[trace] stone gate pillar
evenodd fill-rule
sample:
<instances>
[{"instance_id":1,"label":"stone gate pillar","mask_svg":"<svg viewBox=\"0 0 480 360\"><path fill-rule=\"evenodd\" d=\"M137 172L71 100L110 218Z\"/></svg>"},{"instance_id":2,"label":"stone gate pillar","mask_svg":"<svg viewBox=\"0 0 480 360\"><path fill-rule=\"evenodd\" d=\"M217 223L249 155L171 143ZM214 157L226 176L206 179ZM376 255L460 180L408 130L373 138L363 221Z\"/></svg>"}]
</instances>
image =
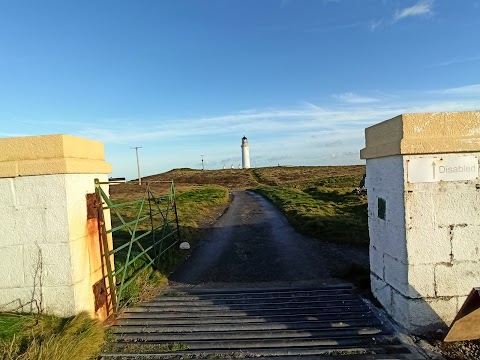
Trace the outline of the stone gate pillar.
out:
<instances>
[{"instance_id":1,"label":"stone gate pillar","mask_svg":"<svg viewBox=\"0 0 480 360\"><path fill-rule=\"evenodd\" d=\"M361 158L366 159L370 245L370 259L372 292L392 317L414 333L423 333L450 325L473 286L480 286L480 186L479 177L480 137L480 111L470 112L404 114L365 129L366 147L361 150Z\"/></svg>"},{"instance_id":2,"label":"stone gate pillar","mask_svg":"<svg viewBox=\"0 0 480 360\"><path fill-rule=\"evenodd\" d=\"M100 318L105 317L105 309L100 308L96 311L92 285L104 277L99 244L97 219L87 219L87 207L86 194L95 192L94 179L98 178L102 181L108 181L107 174L111 172L111 166L104 161L104 145L98 142L67 135L48 135L0 139L0 310L35 311L39 310L62 316L74 315L82 311L86 311Z\"/></svg>"}]
</instances>

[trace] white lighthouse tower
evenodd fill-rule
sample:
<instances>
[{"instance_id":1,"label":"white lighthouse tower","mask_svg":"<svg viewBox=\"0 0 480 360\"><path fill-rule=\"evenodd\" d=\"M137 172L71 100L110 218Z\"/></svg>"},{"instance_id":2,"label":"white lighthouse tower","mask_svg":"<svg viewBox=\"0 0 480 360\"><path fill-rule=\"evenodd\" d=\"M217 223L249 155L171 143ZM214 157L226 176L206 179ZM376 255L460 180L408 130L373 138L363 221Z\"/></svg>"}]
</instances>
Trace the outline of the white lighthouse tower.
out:
<instances>
[{"instance_id":1,"label":"white lighthouse tower","mask_svg":"<svg viewBox=\"0 0 480 360\"><path fill-rule=\"evenodd\" d=\"M246 169L250 168L250 164L249 147L248 142L246 137L244 136L242 139L242 145L241 143L242 153L242 168L245 169Z\"/></svg>"}]
</instances>

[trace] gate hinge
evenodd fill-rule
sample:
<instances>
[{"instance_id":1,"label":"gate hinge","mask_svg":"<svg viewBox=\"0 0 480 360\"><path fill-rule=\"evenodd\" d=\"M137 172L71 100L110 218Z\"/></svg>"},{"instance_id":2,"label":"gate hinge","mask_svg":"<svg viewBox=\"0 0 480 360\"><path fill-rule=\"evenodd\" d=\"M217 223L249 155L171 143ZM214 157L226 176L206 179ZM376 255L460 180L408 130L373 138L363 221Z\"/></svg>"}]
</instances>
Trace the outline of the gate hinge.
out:
<instances>
[{"instance_id":1,"label":"gate hinge","mask_svg":"<svg viewBox=\"0 0 480 360\"><path fill-rule=\"evenodd\" d=\"M107 293L105 279L103 278L93 285L93 290L95 302L95 311L98 311L107 301Z\"/></svg>"},{"instance_id":2,"label":"gate hinge","mask_svg":"<svg viewBox=\"0 0 480 360\"><path fill-rule=\"evenodd\" d=\"M96 194L94 193L89 193L91 194L86 194L87 214L87 219L99 218L98 217L97 198Z\"/></svg>"}]
</instances>

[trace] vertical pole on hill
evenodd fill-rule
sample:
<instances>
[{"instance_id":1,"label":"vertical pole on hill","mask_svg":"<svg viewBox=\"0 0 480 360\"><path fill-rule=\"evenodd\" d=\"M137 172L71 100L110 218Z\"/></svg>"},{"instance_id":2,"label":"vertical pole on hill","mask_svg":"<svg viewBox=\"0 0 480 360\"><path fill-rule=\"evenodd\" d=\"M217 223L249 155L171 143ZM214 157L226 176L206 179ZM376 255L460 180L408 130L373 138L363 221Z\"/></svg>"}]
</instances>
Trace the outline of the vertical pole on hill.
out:
<instances>
[{"instance_id":1,"label":"vertical pole on hill","mask_svg":"<svg viewBox=\"0 0 480 360\"><path fill-rule=\"evenodd\" d=\"M135 149L136 151L137 168L138 176L138 184L141 185L141 180L140 169L139 160L138 149L142 147L136 146L138 147L133 147L130 149Z\"/></svg>"}]
</instances>

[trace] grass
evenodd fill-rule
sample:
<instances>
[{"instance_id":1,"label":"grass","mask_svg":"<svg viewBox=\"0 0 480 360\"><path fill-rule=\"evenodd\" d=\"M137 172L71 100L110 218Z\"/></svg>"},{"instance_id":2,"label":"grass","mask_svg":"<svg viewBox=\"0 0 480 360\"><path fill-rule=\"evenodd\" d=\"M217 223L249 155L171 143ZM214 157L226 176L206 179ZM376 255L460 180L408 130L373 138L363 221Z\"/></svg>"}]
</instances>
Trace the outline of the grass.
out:
<instances>
[{"instance_id":1,"label":"grass","mask_svg":"<svg viewBox=\"0 0 480 360\"><path fill-rule=\"evenodd\" d=\"M368 246L367 202L365 198L352 194L352 190L357 187L365 171L365 165L354 165L350 166L307 166L287 167L281 166L242 170L204 170L176 169L163 174L155 175L147 178L153 180L164 180L173 178L176 184L189 187L193 184L214 184L231 189L251 189L259 192L276 205L285 215L290 223L299 232L311 237L318 238L333 242L363 246ZM195 233L195 223L188 228Z\"/></svg>"},{"instance_id":2,"label":"grass","mask_svg":"<svg viewBox=\"0 0 480 360\"><path fill-rule=\"evenodd\" d=\"M205 170L183 169L175 169L168 172L143 178L147 181L170 181L173 179L176 187L196 185L210 185L215 184L230 189L246 189L258 186L258 184L252 175L252 171L250 170L237 169L215 170Z\"/></svg>"},{"instance_id":3,"label":"grass","mask_svg":"<svg viewBox=\"0 0 480 360\"><path fill-rule=\"evenodd\" d=\"M97 355L103 343L104 333L103 326L97 321L90 318L85 312L71 318L63 318L45 315L1 313L0 318L0 358L6 360L87 360Z\"/></svg>"},{"instance_id":4,"label":"grass","mask_svg":"<svg viewBox=\"0 0 480 360\"><path fill-rule=\"evenodd\" d=\"M288 220L297 231L312 237L334 242L364 246L368 246L369 241L368 230L367 203L366 199L351 193L361 180L362 175L359 171L356 175L331 176L327 178L311 179L295 182L291 181L282 185L269 185L261 187L255 190L275 204L286 216ZM278 178L270 182L278 182Z\"/></svg>"},{"instance_id":5,"label":"grass","mask_svg":"<svg viewBox=\"0 0 480 360\"><path fill-rule=\"evenodd\" d=\"M353 165L351 166L313 166L291 167L272 167L253 169L251 170L258 182L264 185L298 187L302 187L310 183L321 182L326 182L326 185L331 183L329 179L337 177L350 176L361 176L365 171L365 165Z\"/></svg>"},{"instance_id":6,"label":"grass","mask_svg":"<svg viewBox=\"0 0 480 360\"><path fill-rule=\"evenodd\" d=\"M365 198L352 194L352 190L356 188L366 170L364 165L354 165L350 166L317 166L285 167L281 166L242 170L209 170L175 169L163 174L147 177L146 180L161 180L174 179L175 183L181 186L191 186L195 184L213 184L231 189L251 189L259 192L275 204L286 216L289 222L300 232L309 236L333 242L367 246L369 241L367 218L367 202ZM192 231L194 236L197 225L189 219L185 219L189 224L187 232ZM182 213L179 218L187 215Z\"/></svg>"},{"instance_id":7,"label":"grass","mask_svg":"<svg viewBox=\"0 0 480 360\"><path fill-rule=\"evenodd\" d=\"M357 187L365 171L365 166L286 167L275 167L244 170L205 170L177 169L165 173L144 178L144 181L150 181L152 191L156 196L167 193L169 184L158 182L174 179L176 186L177 211L180 223L182 241L188 241L194 244L204 230L218 215L218 208L227 204L229 196L228 189L252 189L259 192L275 204L286 216L289 221L298 231L311 237L323 239L328 241L363 246L368 246L367 202L365 198L352 194L352 190ZM166 284L168 274L176 268L191 251L180 250L175 245L155 268L141 274L126 290L124 297L129 306L149 299L155 293L157 288ZM133 184L123 184L110 187L111 199L116 203L124 202L140 199L144 192L144 187ZM122 215L128 220L134 218L139 211L135 206L122 208ZM114 237L114 244L117 248L131 237L127 234L117 233ZM116 264L117 268L125 262L126 250L116 255ZM140 259L129 270L128 277L136 268L144 266L144 260ZM148 230L150 223L140 225L139 231ZM140 249L134 244L133 252L137 253ZM119 222L113 215L112 220L113 225ZM149 246L145 238L142 245ZM146 208L143 214L148 213Z\"/></svg>"},{"instance_id":8,"label":"grass","mask_svg":"<svg viewBox=\"0 0 480 360\"><path fill-rule=\"evenodd\" d=\"M138 259L126 269L126 280L138 272L138 276L123 290L121 298L121 306L127 305L132 306L147 300L157 293L158 289L168 283L167 277L188 255L190 251L180 250L176 242L178 238L170 235L161 245L156 246L147 253L153 259L161 250L170 249L151 267L145 267L148 262L144 256ZM216 185L181 185L176 188L176 201L180 230L180 240L194 243L201 233L204 224L220 206L228 204L229 196L228 190L224 187ZM141 213L141 216L149 214L149 207L146 203L140 213L140 204L130 202L143 198L146 187L130 184L111 186L111 200L115 203L129 203L119 208L119 212L126 222L133 220ZM166 202L160 203L160 209L166 209L167 198L169 190L168 184L162 183L152 184L151 189L155 196L164 198ZM131 235L126 231L120 230L113 233L113 241L115 249L130 241ZM128 246L118 251L115 255L115 266L118 270L125 264L128 252ZM151 222L149 218L139 223L137 229L138 236L151 228ZM139 241L143 249L153 245L153 240L151 236L147 236ZM137 243L132 244L130 259L141 253L141 249ZM116 226L122 223L112 211L112 227ZM163 224L163 217L158 215L153 217L154 224ZM170 210L168 219L173 220L173 210ZM174 230L177 225L173 222L171 226ZM117 279L121 278L121 274Z\"/></svg>"},{"instance_id":9,"label":"grass","mask_svg":"<svg viewBox=\"0 0 480 360\"><path fill-rule=\"evenodd\" d=\"M129 353L168 352L176 352L189 350L188 345L183 344L175 342L171 343L148 344L144 343L131 343L121 344L120 346L116 346L115 343L110 343L106 349L105 347L105 351L113 351L120 350L125 353Z\"/></svg>"},{"instance_id":10,"label":"grass","mask_svg":"<svg viewBox=\"0 0 480 360\"><path fill-rule=\"evenodd\" d=\"M351 193L358 185L365 171L365 166L286 167L275 167L244 170L206 170L176 169L163 174L146 177L143 181L149 181L153 193L157 196L168 192L169 184L159 182L173 179L176 185L177 210L180 223L182 241L188 241L194 244L204 229L218 217L218 208L227 204L229 196L228 189L252 189L259 192L271 201L284 213L291 224L300 232L312 237L334 242L368 246L367 204L365 199ZM167 283L167 277L188 255L190 251L179 250L175 245L155 268L141 274L127 289L124 296L129 305L134 305L149 298L156 288ZM142 198L145 187L134 184L122 184L111 187L110 192L112 201L119 203L135 200ZM120 211L127 221L134 219L138 212L138 205L125 207ZM114 247L118 247L130 239L130 235L119 232L114 235ZM126 249L116 255L116 268L120 267L125 261ZM128 277L138 268L144 266L144 260L140 259L129 270ZM148 222L139 226L140 231L146 231L150 226ZM112 215L112 222L114 226L120 222ZM133 252L137 253L141 250L134 243ZM149 242L145 238L141 243L147 247ZM147 214L149 209L145 208L142 214Z\"/></svg>"},{"instance_id":11,"label":"grass","mask_svg":"<svg viewBox=\"0 0 480 360\"><path fill-rule=\"evenodd\" d=\"M181 239L194 244L203 232L221 213L229 200L229 189L252 189L261 193L273 202L285 214L292 225L302 233L330 241L361 245L368 245L366 200L350 193L358 185L365 170L364 166L330 166L326 167L278 167L241 170L202 170L179 169L146 178L143 180L158 181L174 179L177 196L177 207L181 230ZM0 358L8 360L59 359L80 360L89 358L98 353L104 338L102 325L83 314L67 319L44 315L10 314L0 314ZM158 288L166 284L168 274L183 261L190 251L180 250L174 245L156 268L149 268L138 276L126 290L125 296L130 306L149 299L158 292ZM127 184L110 186L111 199L116 203L141 199L146 189L142 186ZM355 268L353 264L339 275L360 283L365 281L364 271ZM165 183L151 183L152 192L156 195L167 194L169 185ZM121 210L126 219L131 219L139 212L133 204ZM116 248L129 237L119 232L113 240ZM117 267L125 260L125 251L117 256ZM170 351L183 350L175 344L170 344ZM140 232L148 229L149 223L139 226ZM139 259L131 270L142 264L143 260ZM117 225L119 220L113 216L112 223ZM133 251L138 253L139 248L134 246Z\"/></svg>"}]
</instances>

